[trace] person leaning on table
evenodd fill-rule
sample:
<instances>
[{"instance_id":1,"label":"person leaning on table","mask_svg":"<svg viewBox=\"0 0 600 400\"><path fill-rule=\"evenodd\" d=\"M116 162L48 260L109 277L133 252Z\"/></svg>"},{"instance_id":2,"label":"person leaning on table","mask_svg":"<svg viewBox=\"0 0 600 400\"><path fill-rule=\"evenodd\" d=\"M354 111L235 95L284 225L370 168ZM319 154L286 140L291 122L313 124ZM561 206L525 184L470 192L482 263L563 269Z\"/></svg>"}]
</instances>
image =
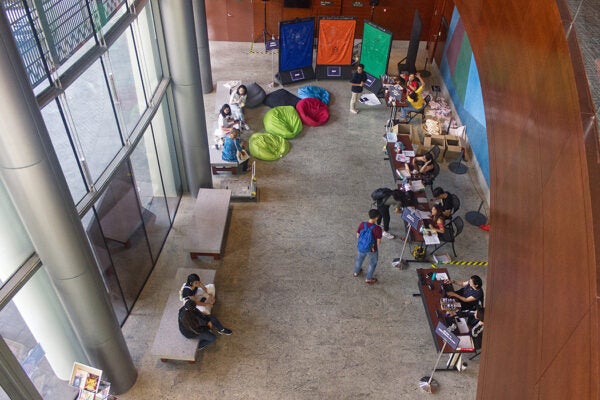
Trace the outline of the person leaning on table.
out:
<instances>
[{"instance_id":1,"label":"person leaning on table","mask_svg":"<svg viewBox=\"0 0 600 400\"><path fill-rule=\"evenodd\" d=\"M472 275L468 281L446 280L443 282L446 284L453 284L461 286L459 290L445 293L447 297L455 298L461 302L461 308L464 310L474 310L483 300L484 293L482 287L482 279L476 275Z\"/></svg>"}]
</instances>

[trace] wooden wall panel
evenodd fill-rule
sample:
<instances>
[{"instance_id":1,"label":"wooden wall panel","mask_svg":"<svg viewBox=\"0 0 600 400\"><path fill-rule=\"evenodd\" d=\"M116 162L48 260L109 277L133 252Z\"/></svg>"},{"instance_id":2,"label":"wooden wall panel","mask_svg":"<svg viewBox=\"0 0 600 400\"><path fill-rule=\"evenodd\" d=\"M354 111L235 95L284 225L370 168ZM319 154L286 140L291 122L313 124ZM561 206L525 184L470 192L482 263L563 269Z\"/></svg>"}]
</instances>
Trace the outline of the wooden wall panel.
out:
<instances>
[{"instance_id":1,"label":"wooden wall panel","mask_svg":"<svg viewBox=\"0 0 600 400\"><path fill-rule=\"evenodd\" d=\"M596 186L600 171L598 156L598 132L588 132L582 110L589 109L577 80L584 76L580 66L574 64L566 37L562 17L554 0L544 0L526 3L516 0L478 2L455 0L466 29L479 71L485 107L490 156L491 224L486 299L486 329L479 376L478 399L530 399L599 398L598 274L600 195Z\"/></svg>"}]
</instances>

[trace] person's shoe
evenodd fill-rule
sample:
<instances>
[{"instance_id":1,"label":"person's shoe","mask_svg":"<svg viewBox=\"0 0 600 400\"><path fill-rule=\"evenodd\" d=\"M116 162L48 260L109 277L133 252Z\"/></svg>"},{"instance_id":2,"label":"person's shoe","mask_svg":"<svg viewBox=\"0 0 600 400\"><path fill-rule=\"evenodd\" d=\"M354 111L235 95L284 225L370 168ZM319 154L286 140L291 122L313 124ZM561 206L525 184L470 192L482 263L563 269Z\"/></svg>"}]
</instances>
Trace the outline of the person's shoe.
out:
<instances>
[{"instance_id":1,"label":"person's shoe","mask_svg":"<svg viewBox=\"0 0 600 400\"><path fill-rule=\"evenodd\" d=\"M395 239L396 236L386 231L383 231L382 236L387 239Z\"/></svg>"},{"instance_id":2,"label":"person's shoe","mask_svg":"<svg viewBox=\"0 0 600 400\"><path fill-rule=\"evenodd\" d=\"M378 281L377 278L371 278L373 279L368 279L365 281L367 284L371 285L377 282Z\"/></svg>"},{"instance_id":3,"label":"person's shoe","mask_svg":"<svg viewBox=\"0 0 600 400\"><path fill-rule=\"evenodd\" d=\"M224 335L231 335L233 333L230 329L224 328L220 329L222 330L218 330L218 333Z\"/></svg>"},{"instance_id":4,"label":"person's shoe","mask_svg":"<svg viewBox=\"0 0 600 400\"><path fill-rule=\"evenodd\" d=\"M250 129L249 125L246 123L245 122L242 126L244 130L249 131Z\"/></svg>"},{"instance_id":5,"label":"person's shoe","mask_svg":"<svg viewBox=\"0 0 600 400\"><path fill-rule=\"evenodd\" d=\"M196 351L200 351L206 348L211 343L208 343L202 346L198 346L196 350Z\"/></svg>"},{"instance_id":6,"label":"person's shoe","mask_svg":"<svg viewBox=\"0 0 600 400\"><path fill-rule=\"evenodd\" d=\"M358 110L352 109L349 111L354 114L358 114Z\"/></svg>"},{"instance_id":7,"label":"person's shoe","mask_svg":"<svg viewBox=\"0 0 600 400\"><path fill-rule=\"evenodd\" d=\"M362 272L362 270L358 270L360 271L357 273L353 273L354 278L355 277L359 277Z\"/></svg>"}]
</instances>

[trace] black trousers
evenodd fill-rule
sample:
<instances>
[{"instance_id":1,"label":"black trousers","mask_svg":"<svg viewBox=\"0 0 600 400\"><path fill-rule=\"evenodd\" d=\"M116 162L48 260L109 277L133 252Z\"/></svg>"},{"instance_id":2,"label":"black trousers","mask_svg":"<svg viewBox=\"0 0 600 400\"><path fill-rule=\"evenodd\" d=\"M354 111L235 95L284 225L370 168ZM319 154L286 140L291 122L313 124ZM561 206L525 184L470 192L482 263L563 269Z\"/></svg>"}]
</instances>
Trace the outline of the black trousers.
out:
<instances>
[{"instance_id":1,"label":"black trousers","mask_svg":"<svg viewBox=\"0 0 600 400\"><path fill-rule=\"evenodd\" d=\"M380 214L380 216L377 221L378 226L382 221L383 219L383 230L387 232L388 230L389 232L390 218L390 206L388 205L378 205L378 210Z\"/></svg>"}]
</instances>

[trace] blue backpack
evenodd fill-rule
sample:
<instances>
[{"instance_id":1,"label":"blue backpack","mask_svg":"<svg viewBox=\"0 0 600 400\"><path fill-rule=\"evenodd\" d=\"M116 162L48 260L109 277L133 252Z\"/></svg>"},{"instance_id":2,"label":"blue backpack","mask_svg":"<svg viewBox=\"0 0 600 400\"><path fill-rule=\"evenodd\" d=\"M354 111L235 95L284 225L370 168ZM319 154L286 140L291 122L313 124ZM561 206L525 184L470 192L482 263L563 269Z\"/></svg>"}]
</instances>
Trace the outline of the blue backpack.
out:
<instances>
[{"instance_id":1,"label":"blue backpack","mask_svg":"<svg viewBox=\"0 0 600 400\"><path fill-rule=\"evenodd\" d=\"M373 230L377 225L374 224L369 227L367 226L367 222L363 222L363 229L360 231L357 245L358 251L363 253L370 252L374 245L375 241L373 233Z\"/></svg>"}]
</instances>

